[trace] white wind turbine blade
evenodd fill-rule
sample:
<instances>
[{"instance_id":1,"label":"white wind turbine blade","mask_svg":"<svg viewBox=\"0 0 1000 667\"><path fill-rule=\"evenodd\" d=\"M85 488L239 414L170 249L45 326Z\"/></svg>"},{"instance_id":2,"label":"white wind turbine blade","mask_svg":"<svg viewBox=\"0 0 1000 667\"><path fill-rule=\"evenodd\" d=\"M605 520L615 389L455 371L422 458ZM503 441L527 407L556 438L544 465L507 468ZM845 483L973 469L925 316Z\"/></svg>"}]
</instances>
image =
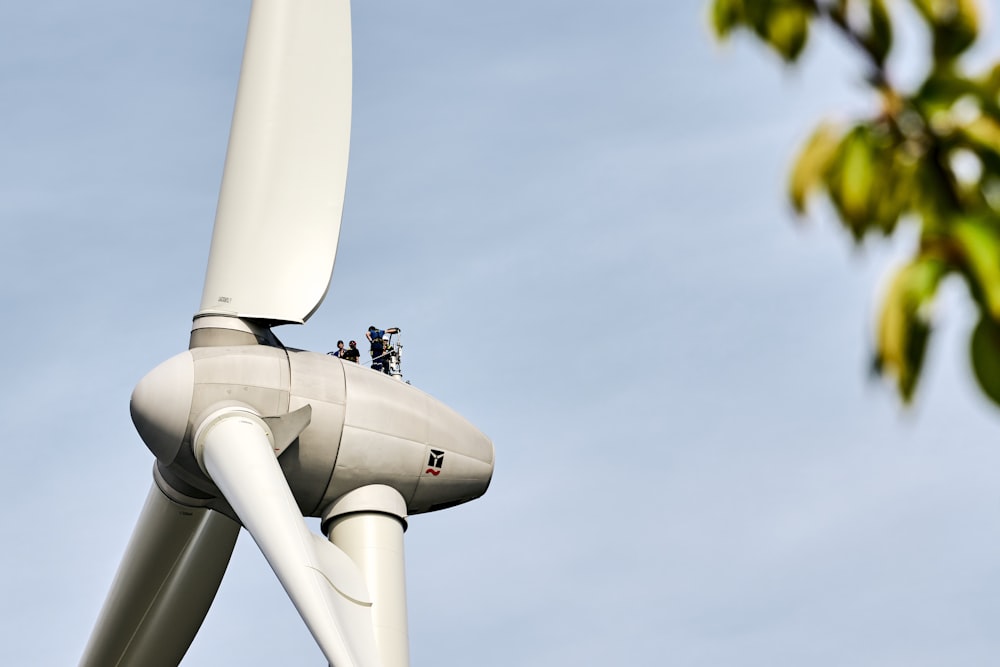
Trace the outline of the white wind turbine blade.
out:
<instances>
[{"instance_id":1,"label":"white wind turbine blade","mask_svg":"<svg viewBox=\"0 0 1000 667\"><path fill-rule=\"evenodd\" d=\"M170 500L154 485L150 492L105 603L80 662L80 667L176 667L184 656L203 621L215 596L233 551L240 527L227 517L208 509L183 507Z\"/></svg>"},{"instance_id":2,"label":"white wind turbine blade","mask_svg":"<svg viewBox=\"0 0 1000 667\"><path fill-rule=\"evenodd\" d=\"M196 447L205 470L220 490L256 542L332 667L377 667L381 665L376 647L369 592L358 566L342 551L311 532L306 525L278 463L264 421L249 413L231 411L218 418L209 418L196 436Z\"/></svg>"},{"instance_id":3,"label":"white wind turbine blade","mask_svg":"<svg viewBox=\"0 0 1000 667\"><path fill-rule=\"evenodd\" d=\"M346 184L351 112L351 33L349 0L255 0L252 8L204 289L199 314L221 314L279 322L304 323L318 307L327 292L336 253Z\"/></svg>"}]
</instances>

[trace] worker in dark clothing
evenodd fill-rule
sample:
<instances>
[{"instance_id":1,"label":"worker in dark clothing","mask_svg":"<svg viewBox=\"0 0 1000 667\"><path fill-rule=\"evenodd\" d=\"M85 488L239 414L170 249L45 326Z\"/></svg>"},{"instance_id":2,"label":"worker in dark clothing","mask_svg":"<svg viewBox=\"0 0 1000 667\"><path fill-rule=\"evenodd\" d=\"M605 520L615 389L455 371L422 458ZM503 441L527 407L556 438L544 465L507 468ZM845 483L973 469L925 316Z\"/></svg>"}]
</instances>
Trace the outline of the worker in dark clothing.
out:
<instances>
[{"instance_id":1,"label":"worker in dark clothing","mask_svg":"<svg viewBox=\"0 0 1000 667\"><path fill-rule=\"evenodd\" d=\"M350 361L355 363L359 363L360 351L358 350L356 341L352 340L349 343L349 347L343 351L341 358L346 361Z\"/></svg>"}]
</instances>

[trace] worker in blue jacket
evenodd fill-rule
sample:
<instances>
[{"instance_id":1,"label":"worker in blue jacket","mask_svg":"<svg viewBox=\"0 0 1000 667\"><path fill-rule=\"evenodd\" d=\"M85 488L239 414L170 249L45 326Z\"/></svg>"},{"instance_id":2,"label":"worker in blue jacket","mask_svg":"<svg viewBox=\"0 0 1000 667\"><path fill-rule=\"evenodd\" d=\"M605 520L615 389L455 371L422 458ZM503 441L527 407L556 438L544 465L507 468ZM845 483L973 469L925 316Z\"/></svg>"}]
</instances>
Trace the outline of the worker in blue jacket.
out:
<instances>
[{"instance_id":1,"label":"worker in blue jacket","mask_svg":"<svg viewBox=\"0 0 1000 667\"><path fill-rule=\"evenodd\" d=\"M372 369L387 373L389 372L388 357L385 351L385 335L399 333L399 329L395 326L385 330L379 329L373 325L368 328L366 336L370 343L370 352L372 359Z\"/></svg>"}]
</instances>

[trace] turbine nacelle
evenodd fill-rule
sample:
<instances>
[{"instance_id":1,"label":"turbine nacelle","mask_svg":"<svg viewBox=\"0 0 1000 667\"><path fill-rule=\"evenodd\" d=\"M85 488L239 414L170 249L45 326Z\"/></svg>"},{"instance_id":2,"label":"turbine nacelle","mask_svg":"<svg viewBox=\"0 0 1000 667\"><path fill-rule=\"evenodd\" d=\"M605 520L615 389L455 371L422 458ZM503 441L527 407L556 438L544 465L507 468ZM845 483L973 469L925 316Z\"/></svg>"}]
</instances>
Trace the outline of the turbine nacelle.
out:
<instances>
[{"instance_id":1,"label":"turbine nacelle","mask_svg":"<svg viewBox=\"0 0 1000 667\"><path fill-rule=\"evenodd\" d=\"M137 431L157 459L160 480L187 498L203 499L207 506L221 494L200 463L196 448L198 431L218 416L241 411L261 418L293 495L304 516L322 517L324 509L351 490L375 484L391 486L404 498L408 515L464 503L485 494L492 475L494 456L492 441L457 413L421 391L384 374L325 354L253 344L194 348L172 357L145 376L132 393L131 412Z\"/></svg>"}]
</instances>

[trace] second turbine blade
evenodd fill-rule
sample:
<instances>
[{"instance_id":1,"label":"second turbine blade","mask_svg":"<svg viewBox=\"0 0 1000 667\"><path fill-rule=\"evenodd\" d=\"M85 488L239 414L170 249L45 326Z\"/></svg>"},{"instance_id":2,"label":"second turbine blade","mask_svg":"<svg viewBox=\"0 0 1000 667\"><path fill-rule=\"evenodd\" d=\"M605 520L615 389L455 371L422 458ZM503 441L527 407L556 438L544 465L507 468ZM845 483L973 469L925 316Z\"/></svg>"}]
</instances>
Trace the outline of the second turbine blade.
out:
<instances>
[{"instance_id":1,"label":"second turbine blade","mask_svg":"<svg viewBox=\"0 0 1000 667\"><path fill-rule=\"evenodd\" d=\"M154 485L148 496L108 597L80 663L80 667L176 667L186 653L211 605L230 559L239 531L239 525L223 515L208 509L181 506L168 498Z\"/></svg>"}]
</instances>

